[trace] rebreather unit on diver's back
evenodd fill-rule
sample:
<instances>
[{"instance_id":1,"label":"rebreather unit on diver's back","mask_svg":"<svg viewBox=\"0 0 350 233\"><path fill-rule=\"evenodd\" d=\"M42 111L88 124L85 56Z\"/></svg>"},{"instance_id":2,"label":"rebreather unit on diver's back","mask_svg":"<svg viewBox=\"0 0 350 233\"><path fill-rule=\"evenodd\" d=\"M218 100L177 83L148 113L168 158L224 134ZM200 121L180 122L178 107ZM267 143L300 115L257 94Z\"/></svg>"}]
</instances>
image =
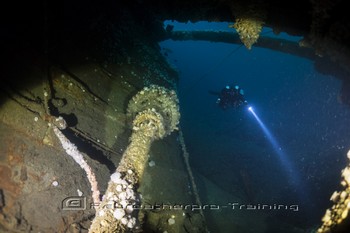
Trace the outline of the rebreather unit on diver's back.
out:
<instances>
[{"instance_id":1,"label":"rebreather unit on diver's back","mask_svg":"<svg viewBox=\"0 0 350 233\"><path fill-rule=\"evenodd\" d=\"M249 103L245 100L244 95L244 91L238 85L234 85L230 86L228 85L226 86L220 91L222 92L215 92L209 91L209 93L213 94L218 96L216 102L219 106L220 107L225 110L229 108L237 108L243 105L247 105Z\"/></svg>"}]
</instances>

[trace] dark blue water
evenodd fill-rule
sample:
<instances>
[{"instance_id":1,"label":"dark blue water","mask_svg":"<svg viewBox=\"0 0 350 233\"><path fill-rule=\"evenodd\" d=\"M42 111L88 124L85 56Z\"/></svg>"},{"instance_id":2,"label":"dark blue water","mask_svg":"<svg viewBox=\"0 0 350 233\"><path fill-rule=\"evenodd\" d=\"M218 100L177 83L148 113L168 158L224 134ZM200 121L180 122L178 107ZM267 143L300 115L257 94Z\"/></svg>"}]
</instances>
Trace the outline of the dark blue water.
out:
<instances>
[{"instance_id":1,"label":"dark blue water","mask_svg":"<svg viewBox=\"0 0 350 233\"><path fill-rule=\"evenodd\" d=\"M331 204L329 199L334 190L339 189L340 172L347 164L346 154L350 147L350 108L337 101L341 86L341 81L334 77L320 74L314 69L313 61L266 49L255 47L249 50L242 46L234 44L188 41L177 42L169 40L160 43L169 61L180 73L179 93L181 113L181 126L190 155L192 168L196 174L202 202L223 205L228 202L238 202L242 204L278 204L287 206L294 205L298 206L298 210L267 210L261 211L237 210L207 211L206 215L209 228L213 232L231 232L235 228L239 232L287 232L299 232L317 227L325 211ZM227 85L237 84L244 89L246 99L256 112L279 145L284 157L293 169L281 161L281 156L246 107L224 111L217 106L216 97L208 91L218 92ZM227 23L217 24L200 23L196 24L179 24L171 22L175 26L173 30L231 30ZM301 39L283 34L275 35L266 27L263 35L297 41ZM252 225L251 221L258 223L258 231Z\"/></svg>"}]
</instances>

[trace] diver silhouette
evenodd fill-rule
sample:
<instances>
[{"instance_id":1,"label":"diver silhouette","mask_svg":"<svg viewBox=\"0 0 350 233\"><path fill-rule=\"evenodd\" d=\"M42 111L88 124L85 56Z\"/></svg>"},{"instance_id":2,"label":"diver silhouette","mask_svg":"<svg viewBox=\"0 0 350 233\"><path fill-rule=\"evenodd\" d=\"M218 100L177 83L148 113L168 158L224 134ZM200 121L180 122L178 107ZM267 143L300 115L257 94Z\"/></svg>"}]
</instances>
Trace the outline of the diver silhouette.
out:
<instances>
[{"instance_id":1,"label":"diver silhouette","mask_svg":"<svg viewBox=\"0 0 350 233\"><path fill-rule=\"evenodd\" d=\"M216 102L219 106L220 107L225 110L229 108L237 108L243 105L244 105L248 104L244 97L244 91L237 85L230 86L228 84L226 87L222 89L220 93L210 91L208 92L215 95L219 95Z\"/></svg>"}]
</instances>

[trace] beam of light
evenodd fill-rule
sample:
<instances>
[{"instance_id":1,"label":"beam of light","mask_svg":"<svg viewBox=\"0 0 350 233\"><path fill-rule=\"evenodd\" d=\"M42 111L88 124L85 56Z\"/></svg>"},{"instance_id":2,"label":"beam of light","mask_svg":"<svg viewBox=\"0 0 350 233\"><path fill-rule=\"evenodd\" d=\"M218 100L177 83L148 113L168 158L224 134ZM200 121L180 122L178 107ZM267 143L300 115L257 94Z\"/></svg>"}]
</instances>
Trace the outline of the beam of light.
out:
<instances>
[{"instance_id":1,"label":"beam of light","mask_svg":"<svg viewBox=\"0 0 350 233\"><path fill-rule=\"evenodd\" d=\"M271 144L274 150L278 156L283 168L289 174L287 174L291 180L290 181L295 185L296 185L300 184L300 180L298 175L292 164L288 158L288 157L282 149L275 137L274 137L270 131L262 121L258 115L257 115L252 106L248 106L248 111L251 112L254 117L258 123L260 127L266 136L268 140Z\"/></svg>"},{"instance_id":2,"label":"beam of light","mask_svg":"<svg viewBox=\"0 0 350 233\"><path fill-rule=\"evenodd\" d=\"M308 205L312 199L310 197L309 192L309 188L305 182L301 178L299 173L294 167L292 163L289 159L286 153L284 152L276 139L257 114L254 110L252 106L248 106L248 111L252 114L269 141L270 142L280 161L282 168L286 173L288 180L288 182L297 196L298 200L305 205Z\"/></svg>"}]
</instances>

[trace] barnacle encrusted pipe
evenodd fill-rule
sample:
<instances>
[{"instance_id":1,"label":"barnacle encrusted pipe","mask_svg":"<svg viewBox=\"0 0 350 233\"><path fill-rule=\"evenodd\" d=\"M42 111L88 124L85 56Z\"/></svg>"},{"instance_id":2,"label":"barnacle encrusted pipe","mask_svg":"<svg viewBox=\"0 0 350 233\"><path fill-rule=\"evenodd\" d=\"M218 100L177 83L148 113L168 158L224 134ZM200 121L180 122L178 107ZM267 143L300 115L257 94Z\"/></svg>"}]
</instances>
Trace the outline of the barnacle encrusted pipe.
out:
<instances>
[{"instance_id":1,"label":"barnacle encrusted pipe","mask_svg":"<svg viewBox=\"0 0 350 233\"><path fill-rule=\"evenodd\" d=\"M147 161L147 157L152 143L155 139L161 139L177 128L180 116L178 104L178 99L175 92L159 86L153 85L145 88L135 95L129 103L127 113L128 117L132 120L132 134L130 138L130 143L124 153L120 163L117 168L115 173L111 175L107 190L103 198L96 211L96 215L89 230L90 233L111 232L129 232L138 231L140 227L138 219L138 212L134 207L140 205L140 197L137 192Z\"/></svg>"},{"instance_id":2,"label":"barnacle encrusted pipe","mask_svg":"<svg viewBox=\"0 0 350 233\"><path fill-rule=\"evenodd\" d=\"M345 219L349 225L350 198L350 149L347 154L349 161L349 165L342 170L342 179L341 184L344 188L344 190L337 192L336 190L331 196L330 200L334 202L333 206L329 209L327 209L325 214L322 220L323 223L317 231L317 233L341 232L346 232L342 230L346 228Z\"/></svg>"}]
</instances>

